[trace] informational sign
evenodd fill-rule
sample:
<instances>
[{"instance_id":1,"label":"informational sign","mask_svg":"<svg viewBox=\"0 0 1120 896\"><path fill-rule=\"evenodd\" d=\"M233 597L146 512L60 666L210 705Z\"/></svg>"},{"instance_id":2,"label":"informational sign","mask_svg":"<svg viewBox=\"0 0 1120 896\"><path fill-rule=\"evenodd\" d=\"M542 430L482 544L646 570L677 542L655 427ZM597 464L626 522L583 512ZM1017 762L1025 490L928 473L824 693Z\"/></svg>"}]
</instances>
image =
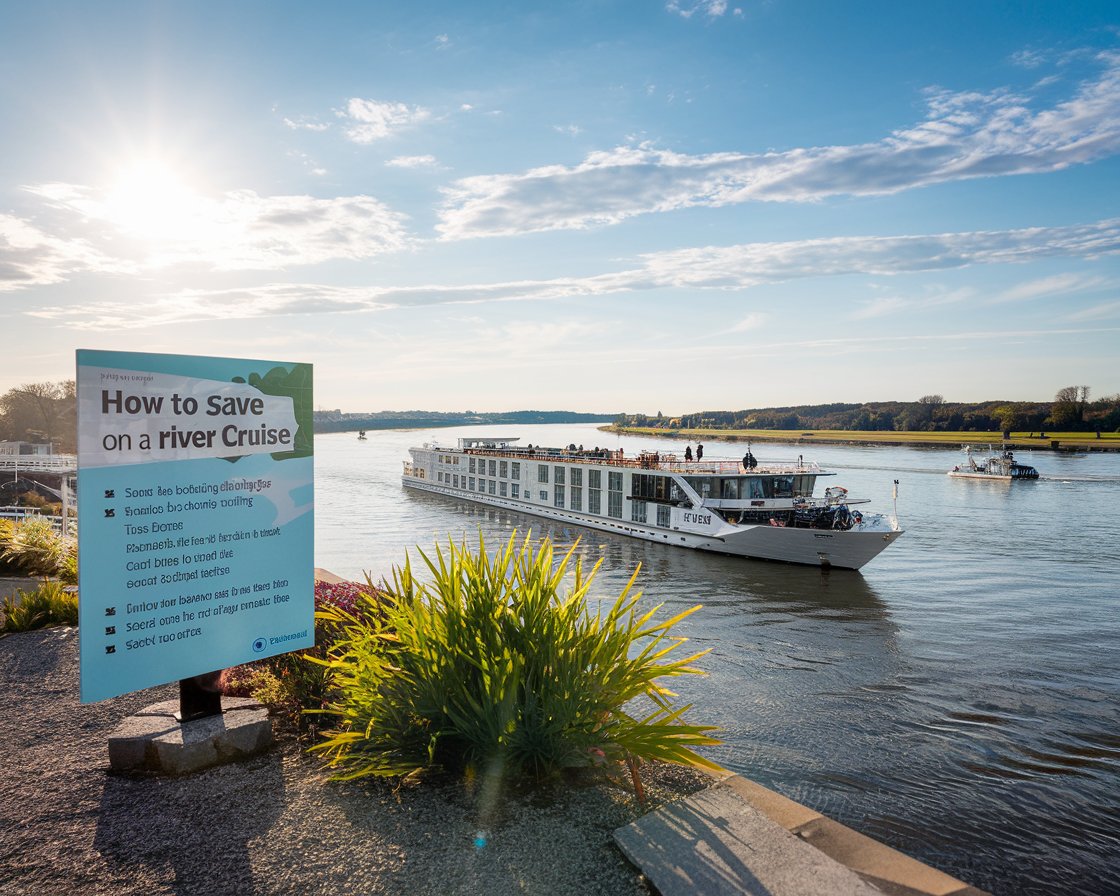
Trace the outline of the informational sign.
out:
<instances>
[{"instance_id":1,"label":"informational sign","mask_svg":"<svg viewBox=\"0 0 1120 896\"><path fill-rule=\"evenodd\" d=\"M81 350L77 351L80 668L81 702L87 703L314 645L312 366L305 364L191 356Z\"/></svg>"}]
</instances>

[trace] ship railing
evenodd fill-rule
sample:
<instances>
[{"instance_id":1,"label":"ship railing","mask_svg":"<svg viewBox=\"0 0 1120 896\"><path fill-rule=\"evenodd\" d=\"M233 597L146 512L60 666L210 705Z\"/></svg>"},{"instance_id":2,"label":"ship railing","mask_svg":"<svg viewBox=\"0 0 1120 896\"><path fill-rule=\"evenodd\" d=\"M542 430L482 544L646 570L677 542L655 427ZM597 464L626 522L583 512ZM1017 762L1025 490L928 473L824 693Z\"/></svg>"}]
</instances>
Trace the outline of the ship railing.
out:
<instances>
[{"instance_id":1,"label":"ship railing","mask_svg":"<svg viewBox=\"0 0 1120 896\"><path fill-rule=\"evenodd\" d=\"M638 460L634 458L626 458L622 451L611 451L607 449L551 449L510 446L506 448L493 448L471 447L462 449L463 453L471 456L498 457L519 460L532 460L553 462L557 461L606 463L625 466L629 465L638 466Z\"/></svg>"},{"instance_id":2,"label":"ship railing","mask_svg":"<svg viewBox=\"0 0 1120 896\"><path fill-rule=\"evenodd\" d=\"M761 462L753 469L746 470L741 461L722 459L691 461L674 459L660 461L657 468L688 475L742 475L748 473L756 475L777 475L820 474L822 470L819 464L814 462Z\"/></svg>"},{"instance_id":3,"label":"ship railing","mask_svg":"<svg viewBox=\"0 0 1120 896\"><path fill-rule=\"evenodd\" d=\"M690 475L733 475L748 472L758 475L821 474L821 466L814 462L760 462L756 468L746 471L740 460L722 459L687 460L675 453L655 452L643 452L637 455L626 456L623 450L597 449L558 449L530 448L526 446L511 446L504 448L471 447L462 449L464 454L475 456L551 462L595 463L639 469L653 469Z\"/></svg>"}]
</instances>

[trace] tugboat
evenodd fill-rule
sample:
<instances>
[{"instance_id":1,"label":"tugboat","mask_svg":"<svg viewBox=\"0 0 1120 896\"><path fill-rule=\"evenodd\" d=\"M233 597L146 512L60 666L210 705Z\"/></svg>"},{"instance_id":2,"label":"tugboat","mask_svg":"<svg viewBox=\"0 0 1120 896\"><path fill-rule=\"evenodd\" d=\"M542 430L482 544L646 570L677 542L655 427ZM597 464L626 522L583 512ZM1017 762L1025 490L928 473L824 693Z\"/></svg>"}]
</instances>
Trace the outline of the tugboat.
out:
<instances>
[{"instance_id":1,"label":"tugboat","mask_svg":"<svg viewBox=\"0 0 1120 896\"><path fill-rule=\"evenodd\" d=\"M663 544L756 559L857 570L903 535L896 516L862 512L851 507L868 500L848 497L847 490L838 486L827 489L823 497L812 496L817 478L835 475L810 462L759 462L749 451L742 460L708 458L686 449L683 459L670 452L644 451L635 457L613 450L570 445L565 448L521 447L513 437L460 438L455 446L428 444L410 449L411 459L404 461L403 486Z\"/></svg>"},{"instance_id":2,"label":"tugboat","mask_svg":"<svg viewBox=\"0 0 1120 896\"><path fill-rule=\"evenodd\" d=\"M966 444L962 449L967 456L965 462L954 467L947 475L954 478L980 479L1001 481L1034 480L1039 479L1039 473L1034 467L1016 462L1011 449L1006 447L999 453L995 452L989 444L988 456L977 461L972 452L972 446Z\"/></svg>"}]
</instances>

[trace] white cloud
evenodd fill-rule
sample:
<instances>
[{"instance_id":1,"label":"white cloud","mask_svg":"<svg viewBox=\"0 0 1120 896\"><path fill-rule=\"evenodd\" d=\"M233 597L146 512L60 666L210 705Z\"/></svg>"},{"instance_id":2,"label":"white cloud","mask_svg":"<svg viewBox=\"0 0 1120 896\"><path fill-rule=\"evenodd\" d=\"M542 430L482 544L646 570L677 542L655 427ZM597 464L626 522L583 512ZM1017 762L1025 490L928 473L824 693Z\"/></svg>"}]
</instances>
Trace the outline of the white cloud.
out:
<instances>
[{"instance_id":1,"label":"white cloud","mask_svg":"<svg viewBox=\"0 0 1120 896\"><path fill-rule=\"evenodd\" d=\"M667 288L699 290L745 290L756 286L810 277L852 274L885 275L944 270L982 264L1002 264L1058 257L1092 258L1120 252L1120 219L1070 227L895 237L858 237L698 248L640 256L637 267L584 277L458 285L433 284L407 287L335 287L311 283L267 285L233 291L183 291L142 307L95 303L74 307L49 307L28 314L61 321L72 327L94 329L126 328L230 317L250 318L288 314L366 312L401 307L439 306L518 301L561 301L575 297L604 296ZM767 322L764 314L750 313L731 329L742 332Z\"/></svg>"},{"instance_id":2,"label":"white cloud","mask_svg":"<svg viewBox=\"0 0 1120 896\"><path fill-rule=\"evenodd\" d=\"M897 313L911 306L911 303L904 299L897 297L883 297L864 302L859 308L852 312L851 317L858 320L872 319Z\"/></svg>"},{"instance_id":3,"label":"white cloud","mask_svg":"<svg viewBox=\"0 0 1120 896\"><path fill-rule=\"evenodd\" d=\"M1024 68L1031 69L1038 68L1046 62L1047 55L1035 49L1028 48L1017 51L1011 55L1010 60L1013 64Z\"/></svg>"},{"instance_id":4,"label":"white cloud","mask_svg":"<svg viewBox=\"0 0 1120 896\"><path fill-rule=\"evenodd\" d=\"M780 243L758 243L721 247L701 247L645 256L645 271L660 285L735 289L814 276L833 276L852 273L886 275L964 268L971 265L1026 262L1048 257L1094 258L1120 253L1120 218L1091 224L1066 227L888 237L843 237Z\"/></svg>"},{"instance_id":5,"label":"white cloud","mask_svg":"<svg viewBox=\"0 0 1120 896\"><path fill-rule=\"evenodd\" d=\"M760 312L754 312L745 316L730 328L730 332L747 332L759 329L766 323L770 315Z\"/></svg>"},{"instance_id":6,"label":"white cloud","mask_svg":"<svg viewBox=\"0 0 1120 896\"><path fill-rule=\"evenodd\" d=\"M431 155L415 155L413 156L401 156L390 159L385 162L385 165L389 167L406 168L434 168L438 166L436 158Z\"/></svg>"},{"instance_id":7,"label":"white cloud","mask_svg":"<svg viewBox=\"0 0 1120 896\"><path fill-rule=\"evenodd\" d=\"M1113 301L1096 305L1068 315L1068 319L1074 321L1088 321L1110 319L1120 319L1120 301Z\"/></svg>"},{"instance_id":8,"label":"white cloud","mask_svg":"<svg viewBox=\"0 0 1120 896\"><path fill-rule=\"evenodd\" d=\"M315 132L323 132L330 129L331 125L314 119L302 118L295 119L284 117L283 122L289 129L296 130L307 130Z\"/></svg>"},{"instance_id":9,"label":"white cloud","mask_svg":"<svg viewBox=\"0 0 1120 896\"><path fill-rule=\"evenodd\" d=\"M1050 172L1112 156L1120 150L1120 54L1100 54L1105 71L1095 80L1083 83L1067 101L1033 111L1028 99L1004 91L953 93L941 90L927 91L928 116L920 123L868 144L801 148L757 154L728 152L692 156L641 144L590 153L580 165L539 167L523 173L482 175L461 179L446 189L439 228L444 238L455 239L611 225L637 215L700 206L721 206L753 201L808 202L833 196L888 194L933 184L974 178Z\"/></svg>"},{"instance_id":10,"label":"white cloud","mask_svg":"<svg viewBox=\"0 0 1120 896\"><path fill-rule=\"evenodd\" d=\"M0 214L0 292L64 282L77 272L129 273L136 269L124 259L116 259L100 251L88 241L51 235L30 223L15 216Z\"/></svg>"},{"instance_id":11,"label":"white cloud","mask_svg":"<svg viewBox=\"0 0 1120 896\"><path fill-rule=\"evenodd\" d=\"M61 268L59 258L86 258L83 268L151 270L181 264L213 270L277 269L338 259L361 259L405 249L409 244L403 217L372 197L358 195L324 199L304 195L263 197L248 189L211 197L185 192L170 215L163 209L128 209L132 217L122 220L110 194L87 187L67 184L51 184L28 188L54 211L68 216L67 227L82 227L85 241L76 243L37 237L43 272ZM20 247L9 238L7 247L0 246L0 270Z\"/></svg>"},{"instance_id":12,"label":"white cloud","mask_svg":"<svg viewBox=\"0 0 1120 896\"><path fill-rule=\"evenodd\" d=\"M1026 301L1050 296L1063 295L1100 287L1105 281L1098 277L1087 277L1073 273L1063 273L1026 282L1003 291L991 301L999 303Z\"/></svg>"},{"instance_id":13,"label":"white cloud","mask_svg":"<svg viewBox=\"0 0 1120 896\"><path fill-rule=\"evenodd\" d=\"M321 177L327 175L327 169L318 164L317 162L305 153L293 150L288 153L289 157L295 159L312 175Z\"/></svg>"},{"instance_id":14,"label":"white cloud","mask_svg":"<svg viewBox=\"0 0 1120 896\"><path fill-rule=\"evenodd\" d=\"M396 132L426 120L431 116L429 110L418 106L411 106L401 103L387 102L358 98L350 98L344 110L337 110L336 114L347 122L345 130L348 139L361 144L367 144L387 137Z\"/></svg>"},{"instance_id":15,"label":"white cloud","mask_svg":"<svg viewBox=\"0 0 1120 896\"><path fill-rule=\"evenodd\" d=\"M710 18L717 18L723 16L727 11L727 0L669 0L665 7L668 11L687 19L698 13L702 14Z\"/></svg>"}]
</instances>

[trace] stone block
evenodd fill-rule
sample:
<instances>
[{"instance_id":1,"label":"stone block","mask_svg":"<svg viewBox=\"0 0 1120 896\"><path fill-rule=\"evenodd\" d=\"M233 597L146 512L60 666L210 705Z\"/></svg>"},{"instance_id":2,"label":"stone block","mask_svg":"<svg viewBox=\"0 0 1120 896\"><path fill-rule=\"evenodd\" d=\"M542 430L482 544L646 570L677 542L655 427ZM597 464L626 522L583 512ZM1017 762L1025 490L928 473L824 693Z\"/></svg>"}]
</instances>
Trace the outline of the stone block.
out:
<instances>
[{"instance_id":1,"label":"stone block","mask_svg":"<svg viewBox=\"0 0 1120 896\"><path fill-rule=\"evenodd\" d=\"M272 726L266 708L250 698L223 698L223 714L181 724L174 718L180 702L173 699L152 705L123 720L108 740L110 764L113 771L183 774L244 758L267 749L273 742Z\"/></svg>"}]
</instances>

